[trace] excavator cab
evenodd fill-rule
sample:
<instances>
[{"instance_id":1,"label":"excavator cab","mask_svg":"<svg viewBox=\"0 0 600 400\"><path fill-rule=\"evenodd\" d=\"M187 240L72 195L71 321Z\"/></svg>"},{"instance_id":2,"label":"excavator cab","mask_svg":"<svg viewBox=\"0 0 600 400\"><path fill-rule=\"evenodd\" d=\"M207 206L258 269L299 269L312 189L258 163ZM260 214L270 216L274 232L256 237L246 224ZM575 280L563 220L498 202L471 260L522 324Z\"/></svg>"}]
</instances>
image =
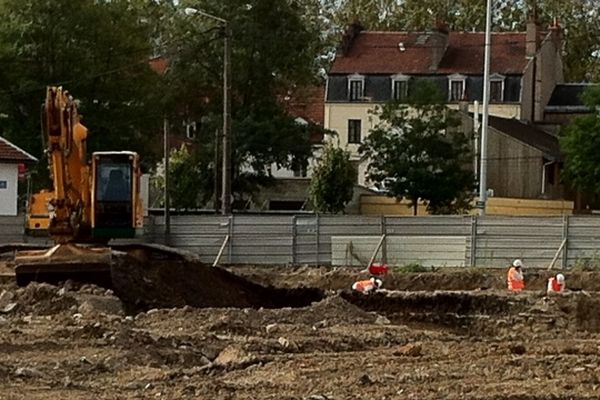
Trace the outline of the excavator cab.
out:
<instances>
[{"instance_id":1,"label":"excavator cab","mask_svg":"<svg viewBox=\"0 0 600 400\"><path fill-rule=\"evenodd\" d=\"M92 186L91 235L94 240L102 241L114 238L133 238L136 234L136 230L142 226L141 204L139 191L140 185L140 174L139 157L135 152L123 151L119 152L96 152L92 154Z\"/></svg>"}]
</instances>

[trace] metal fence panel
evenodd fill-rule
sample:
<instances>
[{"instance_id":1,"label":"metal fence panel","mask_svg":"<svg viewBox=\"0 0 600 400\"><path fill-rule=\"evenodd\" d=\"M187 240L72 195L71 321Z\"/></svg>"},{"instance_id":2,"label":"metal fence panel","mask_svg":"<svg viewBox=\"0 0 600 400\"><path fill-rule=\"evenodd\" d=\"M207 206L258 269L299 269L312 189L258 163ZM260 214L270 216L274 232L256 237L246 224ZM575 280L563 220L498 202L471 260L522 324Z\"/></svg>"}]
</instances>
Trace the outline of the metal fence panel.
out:
<instances>
[{"instance_id":1,"label":"metal fence panel","mask_svg":"<svg viewBox=\"0 0 600 400\"><path fill-rule=\"evenodd\" d=\"M339 216L302 214L294 215L172 215L171 220L171 235L166 239L163 216L151 216L146 219L144 233L138 240L167 244L195 252L206 262L213 262L227 236L228 240L220 262L229 263L285 264L336 264L350 262L345 253L348 241L352 241L356 255L351 257L353 265L367 263L382 234L387 235L377 259L387 258L389 264L402 264L412 262L435 265L506 267L513 258L522 258L528 266L546 267L555 259L555 267L568 266L587 262L600 263L600 216L530 217L468 216L431 216L415 217L343 215ZM49 237L36 238L24 235L24 217L0 217L0 243L24 242L37 243L49 243Z\"/></svg>"}]
</instances>

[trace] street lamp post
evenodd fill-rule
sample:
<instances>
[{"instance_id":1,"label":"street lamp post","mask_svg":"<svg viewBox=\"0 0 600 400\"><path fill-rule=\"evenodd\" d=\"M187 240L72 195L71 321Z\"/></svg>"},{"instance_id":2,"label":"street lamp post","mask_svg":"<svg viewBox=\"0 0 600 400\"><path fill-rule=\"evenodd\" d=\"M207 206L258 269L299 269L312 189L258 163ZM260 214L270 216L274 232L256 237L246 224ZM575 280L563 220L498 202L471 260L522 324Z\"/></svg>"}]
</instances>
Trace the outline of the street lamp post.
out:
<instances>
[{"instance_id":1,"label":"street lamp post","mask_svg":"<svg viewBox=\"0 0 600 400\"><path fill-rule=\"evenodd\" d=\"M184 12L188 15L193 15L197 14L217 21L223 27L224 39L223 68L223 115L222 160L222 184L221 211L223 215L227 215L231 214L231 195L232 191L231 186L232 175L231 160L231 61L231 30L229 21L194 8L185 8ZM215 171L217 169L215 164Z\"/></svg>"},{"instance_id":2,"label":"street lamp post","mask_svg":"<svg viewBox=\"0 0 600 400\"><path fill-rule=\"evenodd\" d=\"M489 104L490 84L490 70L491 48L491 17L492 9L491 0L487 0L486 15L485 47L484 60L484 70L483 107L481 140L480 153L481 154L480 161L479 194L479 200L477 205L480 210L480 215L484 215L486 206L487 196L487 149L488 127Z\"/></svg>"}]
</instances>

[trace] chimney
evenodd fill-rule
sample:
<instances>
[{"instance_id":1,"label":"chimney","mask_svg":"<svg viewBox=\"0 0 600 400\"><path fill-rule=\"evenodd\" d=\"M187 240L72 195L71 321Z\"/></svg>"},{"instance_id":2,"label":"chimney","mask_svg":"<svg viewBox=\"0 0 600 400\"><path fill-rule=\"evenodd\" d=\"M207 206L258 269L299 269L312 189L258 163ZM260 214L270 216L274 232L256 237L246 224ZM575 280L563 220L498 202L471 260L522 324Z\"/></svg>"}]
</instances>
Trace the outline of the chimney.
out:
<instances>
[{"instance_id":1,"label":"chimney","mask_svg":"<svg viewBox=\"0 0 600 400\"><path fill-rule=\"evenodd\" d=\"M535 8L529 15L527 24L526 29L526 57L534 57L537 53L540 47L540 30L539 23L537 17L537 12Z\"/></svg>"},{"instance_id":2,"label":"chimney","mask_svg":"<svg viewBox=\"0 0 600 400\"><path fill-rule=\"evenodd\" d=\"M428 42L431 49L431 61L430 70L434 71L438 69L440 63L448 47L449 37L449 26L445 21L437 19L436 24L436 29L432 32Z\"/></svg>"},{"instance_id":3,"label":"chimney","mask_svg":"<svg viewBox=\"0 0 600 400\"><path fill-rule=\"evenodd\" d=\"M347 26L346 30L343 35L341 43L338 49L341 51L342 55L347 55L351 48L353 44L356 37L360 32L364 30L363 26L359 21L355 20L354 22Z\"/></svg>"},{"instance_id":4,"label":"chimney","mask_svg":"<svg viewBox=\"0 0 600 400\"><path fill-rule=\"evenodd\" d=\"M562 27L556 18L555 18L552 25L549 28L549 29L551 33L551 38L554 43L557 50L562 50L564 41L564 32Z\"/></svg>"}]
</instances>

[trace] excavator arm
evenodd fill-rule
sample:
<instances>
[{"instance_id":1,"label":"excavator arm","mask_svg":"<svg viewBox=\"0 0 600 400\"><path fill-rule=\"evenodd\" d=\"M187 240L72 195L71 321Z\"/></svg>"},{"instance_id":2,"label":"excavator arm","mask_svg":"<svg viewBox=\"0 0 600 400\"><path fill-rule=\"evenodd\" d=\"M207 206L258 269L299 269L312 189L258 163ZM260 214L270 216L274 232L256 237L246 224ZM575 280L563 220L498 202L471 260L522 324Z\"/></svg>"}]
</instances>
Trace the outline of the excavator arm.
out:
<instances>
[{"instance_id":1,"label":"excavator arm","mask_svg":"<svg viewBox=\"0 0 600 400\"><path fill-rule=\"evenodd\" d=\"M87 129L80 122L76 104L70 95L60 87L48 87L44 109L44 133L46 137L47 150L53 184L53 190L50 195L49 205L50 210L48 231L56 243L65 243L77 241L85 241L89 235L90 229L91 204L90 197L90 178L86 147Z\"/></svg>"}]
</instances>

